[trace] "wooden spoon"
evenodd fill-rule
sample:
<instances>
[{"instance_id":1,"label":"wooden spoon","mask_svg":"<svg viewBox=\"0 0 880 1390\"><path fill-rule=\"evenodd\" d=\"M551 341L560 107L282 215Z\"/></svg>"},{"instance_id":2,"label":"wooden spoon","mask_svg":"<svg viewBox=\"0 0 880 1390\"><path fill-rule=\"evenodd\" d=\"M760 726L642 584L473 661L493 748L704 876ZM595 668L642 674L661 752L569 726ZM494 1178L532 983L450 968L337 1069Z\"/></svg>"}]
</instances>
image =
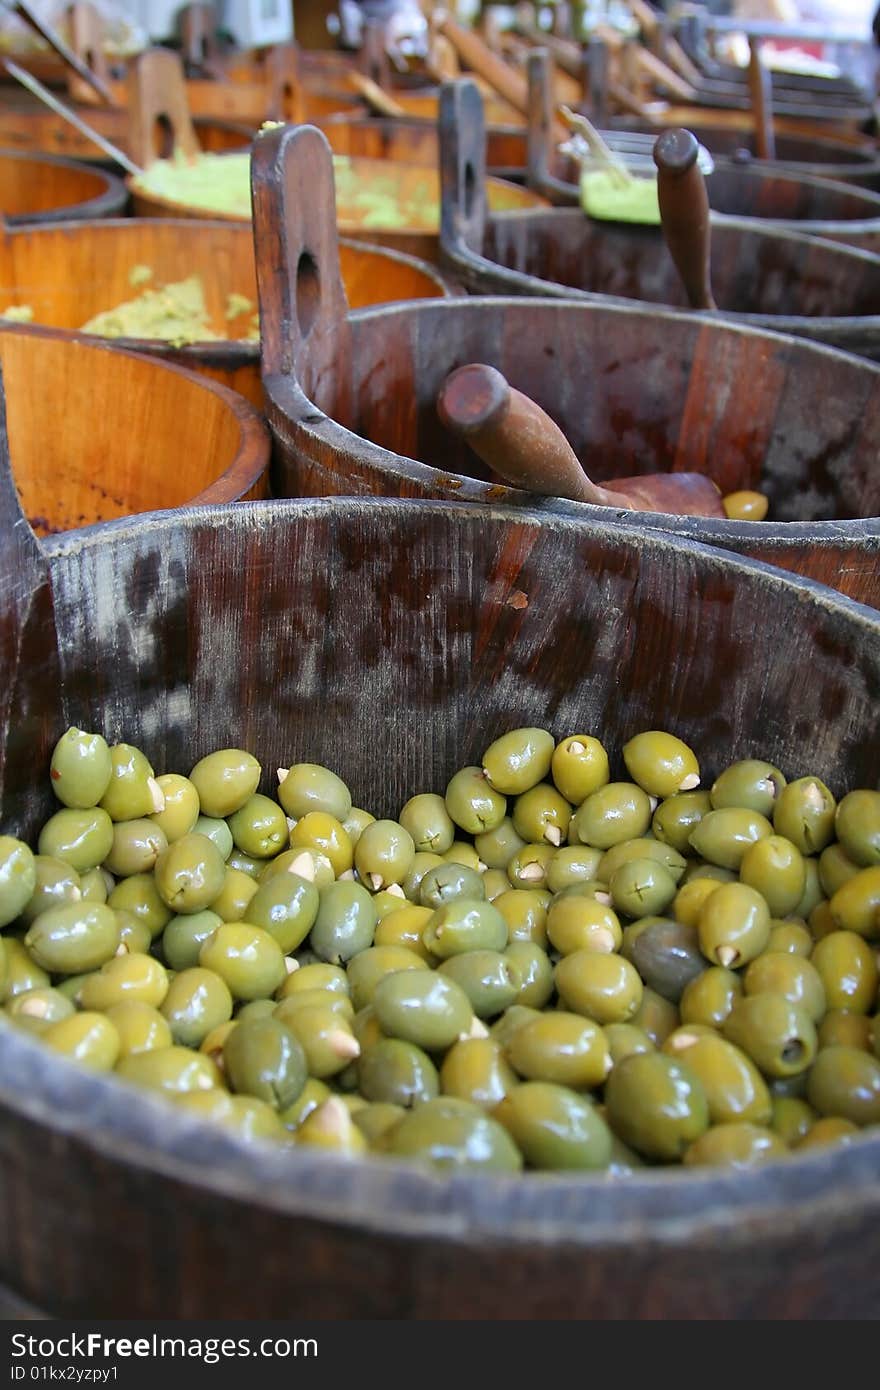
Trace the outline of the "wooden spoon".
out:
<instances>
[{"instance_id":1,"label":"wooden spoon","mask_svg":"<svg viewBox=\"0 0 880 1390\"><path fill-rule=\"evenodd\" d=\"M448 376L438 397L437 408L441 421L453 433L461 437L498 476L515 485L543 495L563 497L596 505L647 511L724 518L721 495L715 484L704 475L683 473L656 474L616 480L606 488L593 483L586 474L564 434L540 406L510 385L501 372L486 364L476 363L459 367Z\"/></svg>"},{"instance_id":2,"label":"wooden spoon","mask_svg":"<svg viewBox=\"0 0 880 1390\"><path fill-rule=\"evenodd\" d=\"M691 308L713 311L717 306L712 295L710 279L710 211L704 176L698 164L699 144L693 133L682 128L670 128L662 133L654 144L653 157L658 170L658 197L663 234L685 289Z\"/></svg>"}]
</instances>

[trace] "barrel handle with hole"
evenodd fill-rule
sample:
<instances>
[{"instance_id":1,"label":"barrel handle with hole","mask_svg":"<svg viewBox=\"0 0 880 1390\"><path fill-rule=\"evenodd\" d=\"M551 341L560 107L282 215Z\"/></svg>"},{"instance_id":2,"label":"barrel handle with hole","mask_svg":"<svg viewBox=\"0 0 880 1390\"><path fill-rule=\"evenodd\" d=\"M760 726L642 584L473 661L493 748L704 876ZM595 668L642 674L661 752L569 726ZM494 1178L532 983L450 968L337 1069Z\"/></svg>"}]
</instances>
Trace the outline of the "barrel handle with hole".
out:
<instances>
[{"instance_id":1,"label":"barrel handle with hole","mask_svg":"<svg viewBox=\"0 0 880 1390\"><path fill-rule=\"evenodd\" d=\"M127 86L130 135L129 150L133 159L145 169L163 155L157 153L155 141L157 126L165 126L170 134L172 152L192 158L199 156L200 148L189 111L183 65L180 55L168 49L155 48L145 52L134 59L129 68Z\"/></svg>"},{"instance_id":2,"label":"barrel handle with hole","mask_svg":"<svg viewBox=\"0 0 880 1390\"><path fill-rule=\"evenodd\" d=\"M347 299L340 272L333 162L326 135L312 125L278 127L261 132L253 144L251 172L255 251L261 324L263 378L287 378L290 384L299 387L318 408L344 419L345 411L337 383L350 383L350 335Z\"/></svg>"},{"instance_id":3,"label":"barrel handle with hole","mask_svg":"<svg viewBox=\"0 0 880 1390\"><path fill-rule=\"evenodd\" d=\"M465 78L441 85L438 121L440 152L441 194L441 250L453 256L463 248L482 255L487 213L486 178L486 144L483 103L479 89L473 79Z\"/></svg>"},{"instance_id":4,"label":"barrel handle with hole","mask_svg":"<svg viewBox=\"0 0 880 1390\"><path fill-rule=\"evenodd\" d=\"M549 173L548 155L553 124L552 95L552 77L550 55L546 49L538 48L529 53L526 63L528 85L527 150L526 182L528 187L538 190L546 186Z\"/></svg>"},{"instance_id":5,"label":"barrel handle with hole","mask_svg":"<svg viewBox=\"0 0 880 1390\"><path fill-rule=\"evenodd\" d=\"M302 80L300 64L300 50L295 42L273 45L266 56L263 65L267 89L266 110L267 118L294 123L303 123L307 120L305 92Z\"/></svg>"},{"instance_id":6,"label":"barrel handle with hole","mask_svg":"<svg viewBox=\"0 0 880 1390\"><path fill-rule=\"evenodd\" d=\"M78 0L69 8L70 45L74 52L99 79L106 83L110 82L110 70L103 48L105 25L102 17L94 6L84 0ZM96 92L72 71L68 78L68 91L72 101L95 105Z\"/></svg>"}]
</instances>

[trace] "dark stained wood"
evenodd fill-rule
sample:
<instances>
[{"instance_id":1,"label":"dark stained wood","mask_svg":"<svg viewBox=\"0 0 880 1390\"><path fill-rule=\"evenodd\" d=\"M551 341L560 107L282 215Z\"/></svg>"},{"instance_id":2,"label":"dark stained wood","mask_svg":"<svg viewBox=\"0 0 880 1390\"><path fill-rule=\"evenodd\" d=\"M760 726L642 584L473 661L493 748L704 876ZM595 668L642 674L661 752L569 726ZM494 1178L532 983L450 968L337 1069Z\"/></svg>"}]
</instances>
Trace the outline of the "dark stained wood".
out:
<instances>
[{"instance_id":1,"label":"dark stained wood","mask_svg":"<svg viewBox=\"0 0 880 1390\"><path fill-rule=\"evenodd\" d=\"M749 62L748 75L750 96L755 119L755 139L758 156L763 160L775 159L775 135L773 127L772 88L773 79L769 69L762 62L760 46L756 40L749 39Z\"/></svg>"},{"instance_id":2,"label":"dark stained wood","mask_svg":"<svg viewBox=\"0 0 880 1390\"><path fill-rule=\"evenodd\" d=\"M876 466L876 430L880 415L880 370L869 363L782 335L768 335L705 315L690 316L598 299L588 304L536 299L476 300L404 306L352 315L335 351L331 326L323 319L320 332L290 348L289 328L305 215L315 217L314 203L297 198L286 166L303 131L271 131L256 144L254 162L258 283L267 349L262 366L268 417L276 442L275 487L278 495L369 494L535 505L535 496L506 487L439 423L434 402L449 372L467 362L487 362L549 412L597 481L665 471L705 472L724 492L755 487L769 495L772 522L742 523L639 513L638 525L707 541L811 575L867 602L880 603L880 473ZM544 505L569 515L615 522L615 515L556 499ZM333 251L328 231L311 231L309 238L320 236L325 273ZM460 214L463 245L480 201L476 195L469 219ZM806 252L820 245L804 238Z\"/></svg>"},{"instance_id":3,"label":"dark stained wood","mask_svg":"<svg viewBox=\"0 0 880 1390\"><path fill-rule=\"evenodd\" d=\"M478 94L466 80L446 86L441 135L443 196L441 247L444 261L468 288L483 293L525 294L592 301L598 294L684 308L688 303L659 228L587 219L578 207L524 213L499 221L480 222L478 195L469 218L464 215L464 186L480 189L485 163ZM874 358L880 355L880 262L875 255L787 231L759 218L712 217L712 290L726 319L812 338ZM744 184L758 177L757 171L731 171ZM714 191L726 173L718 169L708 182Z\"/></svg>"},{"instance_id":4,"label":"dark stained wood","mask_svg":"<svg viewBox=\"0 0 880 1390\"><path fill-rule=\"evenodd\" d=\"M7 401L8 431L15 479L23 508L35 530L45 534L163 507L177 507L193 501L233 501L267 495L269 451L267 434L257 411L238 395L177 366L113 349L93 339L77 340L45 330L0 329L0 357Z\"/></svg>"},{"instance_id":5,"label":"dark stained wood","mask_svg":"<svg viewBox=\"0 0 880 1390\"><path fill-rule=\"evenodd\" d=\"M681 129L671 128L658 137L654 150L654 161L657 167L658 198L664 238L680 275L691 307L701 310L712 310L717 307L712 295L710 272L710 212L704 177L698 165L699 145L692 133Z\"/></svg>"},{"instance_id":6,"label":"dark stained wood","mask_svg":"<svg viewBox=\"0 0 880 1390\"><path fill-rule=\"evenodd\" d=\"M0 218L9 226L75 219L112 217L124 211L127 200L125 185L115 175L77 163L73 160L45 155L24 154L15 150L0 149Z\"/></svg>"},{"instance_id":7,"label":"dark stained wood","mask_svg":"<svg viewBox=\"0 0 880 1390\"><path fill-rule=\"evenodd\" d=\"M140 265L151 268L153 285L175 283L197 273L202 282L208 315L219 328L226 324L227 300L231 292L246 296L256 308L257 295L251 229L243 224L152 218L59 224L0 233L0 314L13 305L30 305L35 323L70 335L96 314L130 300L140 292L131 283L131 272ZM349 241L340 244L341 273L349 306L354 309L387 302L462 293L434 267L393 252ZM164 358L214 378L262 408L258 342L228 339L177 346L143 339L112 339L115 345ZM229 323L229 333L247 334L252 315L248 311Z\"/></svg>"},{"instance_id":8,"label":"dark stained wood","mask_svg":"<svg viewBox=\"0 0 880 1390\"><path fill-rule=\"evenodd\" d=\"M878 617L790 577L660 535L529 512L357 499L258 504L187 511L46 541L40 550L5 505L0 510L0 644L7 678L0 686L0 808L4 830L31 835L50 809L45 768L55 739L71 722L141 746L158 771L183 768L224 742L252 749L268 770L296 760L326 762L344 774L358 802L389 816L415 791L442 789L454 768L477 759L499 730L531 722L560 733L587 728L614 749L644 727L673 728L697 748L706 784L734 757L765 755L792 777L810 769L839 795L849 784L871 785L880 773L876 712L880 680ZM442 1174L387 1160L346 1161L307 1149L246 1144L154 1097L77 1069L22 1032L0 1033L0 1275L17 1299L54 1316L169 1318L382 1318L871 1318L880 1295L880 1140L875 1136L745 1173L649 1170L620 1181L584 1174L511 1178ZM7 538L18 535L25 548L13 570ZM137 1250L136 1273L120 1279Z\"/></svg>"}]
</instances>

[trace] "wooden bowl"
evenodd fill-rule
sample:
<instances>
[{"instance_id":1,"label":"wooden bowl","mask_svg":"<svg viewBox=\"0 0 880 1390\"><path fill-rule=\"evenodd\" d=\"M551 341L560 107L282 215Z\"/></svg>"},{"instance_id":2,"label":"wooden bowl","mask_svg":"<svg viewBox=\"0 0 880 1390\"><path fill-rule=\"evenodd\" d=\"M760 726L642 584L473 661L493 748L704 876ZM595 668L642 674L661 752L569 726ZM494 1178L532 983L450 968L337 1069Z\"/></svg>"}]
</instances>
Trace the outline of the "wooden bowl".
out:
<instances>
[{"instance_id":1,"label":"wooden bowl","mask_svg":"<svg viewBox=\"0 0 880 1390\"><path fill-rule=\"evenodd\" d=\"M123 183L113 174L86 166L69 159L25 154L13 149L0 149L0 207L4 221L9 226L76 219L111 217L124 211L128 195Z\"/></svg>"},{"instance_id":2,"label":"wooden bowl","mask_svg":"<svg viewBox=\"0 0 880 1390\"><path fill-rule=\"evenodd\" d=\"M485 142L481 133L478 95L466 84L447 88L441 142L444 165L440 255L458 279L476 293L545 296L591 302L600 296L688 309L688 301L659 227L586 218L579 206L524 212L497 223L485 219L478 195L465 216L462 189L479 189L485 172ZM880 360L880 259L874 254L822 238L808 236L753 218L711 215L711 278L720 314L725 320L806 337ZM532 173L543 188L544 146L537 158L531 141Z\"/></svg>"},{"instance_id":3,"label":"wooden bowl","mask_svg":"<svg viewBox=\"0 0 880 1390\"><path fill-rule=\"evenodd\" d=\"M233 292L251 301L255 313L257 296L251 228L245 224L150 218L59 224L0 233L0 314L15 304L31 306L35 324L52 328L60 336L72 337L95 315L132 299L140 293L130 279L137 266L153 270L151 285L173 284L197 273L203 284L206 307L212 322L221 327L226 323L228 295ZM434 267L398 253L347 241L340 243L340 268L349 305L354 308L394 301L463 293ZM113 345L172 361L210 377L235 390L262 410L259 342L230 338L176 345L155 340L129 337L108 339ZM246 334L253 315L246 311L230 323L230 333Z\"/></svg>"},{"instance_id":4,"label":"wooden bowl","mask_svg":"<svg viewBox=\"0 0 880 1390\"><path fill-rule=\"evenodd\" d=\"M268 495L269 442L263 422L253 407L233 392L174 365L119 351L95 340L76 339L48 331L5 328L0 331L0 362L6 389L9 434L15 478L24 512L34 529L43 535L159 508L178 508L192 502L229 502Z\"/></svg>"},{"instance_id":5,"label":"wooden bowl","mask_svg":"<svg viewBox=\"0 0 880 1390\"><path fill-rule=\"evenodd\" d=\"M454 768L475 761L500 730L523 724L593 732L615 750L642 728L672 728L697 748L706 783L734 758L765 755L792 777L810 769L837 793L880 776L876 715L880 670L879 616L792 576L663 535L511 510L359 499L247 504L124 521L38 545L17 515L5 474L0 495L0 632L8 664L0 695L0 825L30 839L51 810L47 770L53 743L71 723L141 747L157 769L188 768L210 749L230 744L253 750L267 771L296 760L325 762L343 772L358 803L391 816L413 792L443 788ZM328 1152L245 1143L152 1095L78 1068L18 1029L0 1030L0 1181L16 1219L0 1223L0 1279L50 1317L163 1319L296 1318L744 1318L873 1317L880 1294L880 1138L875 1134L743 1173L649 1167L619 1181L593 1174L504 1176L442 1173L387 1159L348 1160Z\"/></svg>"},{"instance_id":6,"label":"wooden bowl","mask_svg":"<svg viewBox=\"0 0 880 1390\"><path fill-rule=\"evenodd\" d=\"M337 226L346 237L406 253L428 261L436 261L438 255L439 227L440 179L435 167L356 158L351 161L353 174L358 187L385 189L389 202L406 211L400 213L400 223L379 224L366 217L355 201L348 205L336 201ZM232 214L209 214L194 205L164 197L142 189L137 178L130 176L127 181L136 215L239 221L251 220ZM487 178L486 187L489 208L493 214L504 215L520 209L548 206L544 199L528 190L499 179ZM310 171L304 167L300 176L302 197L311 199Z\"/></svg>"},{"instance_id":7,"label":"wooden bowl","mask_svg":"<svg viewBox=\"0 0 880 1390\"><path fill-rule=\"evenodd\" d=\"M598 301L590 304L530 299L475 299L365 311L347 318L335 268L334 225L321 211L333 176L328 152L320 132L303 127L262 136L254 151L254 207L267 414L275 439L275 495L380 494L535 506L536 496L505 487L440 426L434 402L448 372L465 362L482 361L498 368L557 420L590 474L599 481L657 471L707 472L724 492L758 487L770 497L772 522L749 523L642 513L626 518L644 530L662 530L711 542L820 579L866 602L880 603L880 484L875 438L880 400L880 369L869 363L800 339L743 328L714 318ZM286 196L288 163L307 143L313 196L308 202ZM547 498L543 506L614 525L623 514Z\"/></svg>"}]
</instances>

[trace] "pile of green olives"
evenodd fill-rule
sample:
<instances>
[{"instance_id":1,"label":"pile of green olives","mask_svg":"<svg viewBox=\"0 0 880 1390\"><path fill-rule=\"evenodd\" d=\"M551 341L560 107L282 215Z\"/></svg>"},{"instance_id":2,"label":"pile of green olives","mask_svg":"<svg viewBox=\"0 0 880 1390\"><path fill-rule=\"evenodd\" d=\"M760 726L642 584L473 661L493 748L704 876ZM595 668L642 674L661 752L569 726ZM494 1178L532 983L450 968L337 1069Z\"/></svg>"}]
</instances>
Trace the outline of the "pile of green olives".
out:
<instances>
[{"instance_id":1,"label":"pile of green olives","mask_svg":"<svg viewBox=\"0 0 880 1390\"><path fill-rule=\"evenodd\" d=\"M327 767L305 763L278 770L274 797L260 790L264 769L249 751L227 747L202 758L188 772L157 775L142 750L71 727L53 749L49 778L60 807L43 826L35 846L0 835L0 1019L84 1067L160 1093L172 1104L251 1140L405 1158L473 1171L572 1170L627 1174L644 1165L684 1164L746 1169L793 1152L851 1142L862 1129L880 1125L880 791L854 789L840 799L815 775L788 780L778 768L757 758L734 762L704 788L695 752L668 731L639 732L621 750L627 779L612 780L608 750L592 735L516 728L487 746L480 765L459 768L442 793L415 793L392 821L355 806L344 780Z\"/></svg>"}]
</instances>

